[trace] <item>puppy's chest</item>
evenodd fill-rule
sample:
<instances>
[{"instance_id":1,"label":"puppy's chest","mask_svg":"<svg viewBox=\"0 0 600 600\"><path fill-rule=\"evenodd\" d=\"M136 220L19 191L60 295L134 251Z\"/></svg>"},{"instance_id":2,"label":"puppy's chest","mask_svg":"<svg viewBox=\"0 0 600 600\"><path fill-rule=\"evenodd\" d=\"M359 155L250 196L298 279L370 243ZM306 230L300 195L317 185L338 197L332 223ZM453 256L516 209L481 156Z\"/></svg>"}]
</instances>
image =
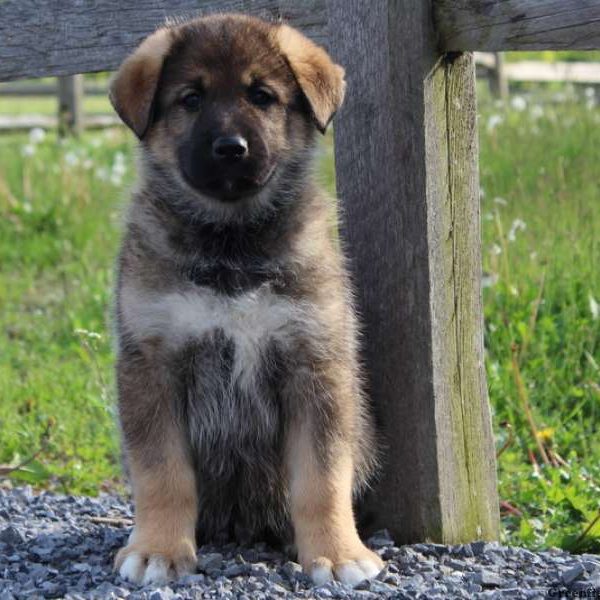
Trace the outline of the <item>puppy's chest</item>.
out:
<instances>
[{"instance_id":1,"label":"puppy's chest","mask_svg":"<svg viewBox=\"0 0 600 600\"><path fill-rule=\"evenodd\" d=\"M201 343L206 348L213 348L216 353L223 344L218 340L226 340L228 350L226 354L231 377L241 379L255 373L264 360L265 354L275 344L281 352L292 352L301 340L309 338L316 326L313 310L306 302L298 301L274 292L270 283L265 283L254 289L232 296L224 294L204 286L191 286L182 291L175 291L161 294L146 292L132 288L123 288L121 295L121 316L124 333L139 342L158 340L164 348L173 353Z\"/></svg>"}]
</instances>

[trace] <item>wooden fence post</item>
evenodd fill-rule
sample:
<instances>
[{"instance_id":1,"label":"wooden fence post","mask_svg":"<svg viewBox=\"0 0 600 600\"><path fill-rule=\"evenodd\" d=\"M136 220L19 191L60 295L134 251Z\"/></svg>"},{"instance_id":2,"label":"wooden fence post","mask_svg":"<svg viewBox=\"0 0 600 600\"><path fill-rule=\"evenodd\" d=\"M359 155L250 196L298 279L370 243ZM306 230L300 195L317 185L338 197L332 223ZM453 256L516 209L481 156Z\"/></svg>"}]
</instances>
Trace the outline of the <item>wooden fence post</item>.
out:
<instances>
[{"instance_id":1,"label":"wooden fence post","mask_svg":"<svg viewBox=\"0 0 600 600\"><path fill-rule=\"evenodd\" d=\"M429 3L406 0L330 0L329 5L329 37L331 54L347 69L348 96L334 124L337 183L343 211L342 235L350 258L364 330L364 356L367 368L368 390L374 402L384 442L382 475L366 503L367 529L388 527L398 542L433 540L449 543L498 537L499 521L494 449L483 359L478 168L474 66L471 54L438 54Z\"/></svg>"},{"instance_id":2,"label":"wooden fence post","mask_svg":"<svg viewBox=\"0 0 600 600\"><path fill-rule=\"evenodd\" d=\"M58 132L61 137L69 134L80 135L83 129L83 75L79 74L78 75L64 76L58 78Z\"/></svg>"},{"instance_id":3,"label":"wooden fence post","mask_svg":"<svg viewBox=\"0 0 600 600\"><path fill-rule=\"evenodd\" d=\"M490 71L488 77L489 85L491 93L496 97L503 99L508 98L509 92L508 81L505 74L504 67L504 56L499 52L494 52L494 66Z\"/></svg>"}]
</instances>

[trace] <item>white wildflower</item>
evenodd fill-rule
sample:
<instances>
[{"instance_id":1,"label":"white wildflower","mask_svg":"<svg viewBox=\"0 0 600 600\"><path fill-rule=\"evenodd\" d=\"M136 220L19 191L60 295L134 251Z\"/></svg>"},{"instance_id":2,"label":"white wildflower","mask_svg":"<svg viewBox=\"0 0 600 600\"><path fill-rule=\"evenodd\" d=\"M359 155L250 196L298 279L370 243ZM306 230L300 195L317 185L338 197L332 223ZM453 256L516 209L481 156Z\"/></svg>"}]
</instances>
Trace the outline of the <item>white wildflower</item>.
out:
<instances>
[{"instance_id":1,"label":"white wildflower","mask_svg":"<svg viewBox=\"0 0 600 600\"><path fill-rule=\"evenodd\" d=\"M74 333L81 336L93 339L102 339L102 335L96 332L80 328L74 329Z\"/></svg>"},{"instance_id":2,"label":"white wildflower","mask_svg":"<svg viewBox=\"0 0 600 600\"><path fill-rule=\"evenodd\" d=\"M498 363L494 361L489 366L489 373L490 377L494 379L498 379L499 377L500 372L500 368ZM491 333L495 332L496 328L492 323L488 328Z\"/></svg>"},{"instance_id":3,"label":"white wildflower","mask_svg":"<svg viewBox=\"0 0 600 600\"><path fill-rule=\"evenodd\" d=\"M516 233L521 230L526 230L526 223L517 217L513 222L507 236L509 241L511 242L515 241L516 237Z\"/></svg>"},{"instance_id":4,"label":"white wildflower","mask_svg":"<svg viewBox=\"0 0 600 600\"><path fill-rule=\"evenodd\" d=\"M29 157L34 155L36 150L34 145L32 144L27 144L21 148L21 152L23 157Z\"/></svg>"},{"instance_id":5,"label":"white wildflower","mask_svg":"<svg viewBox=\"0 0 600 600\"><path fill-rule=\"evenodd\" d=\"M497 283L498 279L498 275L495 273L484 273L482 277L482 287L486 288L491 287Z\"/></svg>"},{"instance_id":6,"label":"white wildflower","mask_svg":"<svg viewBox=\"0 0 600 600\"><path fill-rule=\"evenodd\" d=\"M110 177L109 170L105 167L101 167L96 170L95 174L98 179L102 181L108 181Z\"/></svg>"},{"instance_id":7,"label":"white wildflower","mask_svg":"<svg viewBox=\"0 0 600 600\"><path fill-rule=\"evenodd\" d=\"M488 132L492 132L497 126L501 124L504 120L502 116L497 114L494 114L489 117L487 124L487 130Z\"/></svg>"},{"instance_id":8,"label":"white wildflower","mask_svg":"<svg viewBox=\"0 0 600 600\"><path fill-rule=\"evenodd\" d=\"M44 140L46 136L46 132L41 128L37 127L30 130L29 135L29 140L31 144L36 144L40 143Z\"/></svg>"},{"instance_id":9,"label":"white wildflower","mask_svg":"<svg viewBox=\"0 0 600 600\"><path fill-rule=\"evenodd\" d=\"M566 95L562 92L558 92L553 95L553 101L557 103L562 103L566 101Z\"/></svg>"},{"instance_id":10,"label":"white wildflower","mask_svg":"<svg viewBox=\"0 0 600 600\"><path fill-rule=\"evenodd\" d=\"M589 297L589 306L592 318L595 322L596 319L597 321L600 316L600 306L590 292Z\"/></svg>"},{"instance_id":11,"label":"white wildflower","mask_svg":"<svg viewBox=\"0 0 600 600\"><path fill-rule=\"evenodd\" d=\"M112 168L112 172L114 176L121 178L125 175L127 168L125 162L125 155L121 152L117 152L114 158L114 162Z\"/></svg>"},{"instance_id":12,"label":"white wildflower","mask_svg":"<svg viewBox=\"0 0 600 600\"><path fill-rule=\"evenodd\" d=\"M502 249L500 245L494 243L491 247L489 251L493 254L491 255L500 255L502 251Z\"/></svg>"},{"instance_id":13,"label":"white wildflower","mask_svg":"<svg viewBox=\"0 0 600 600\"><path fill-rule=\"evenodd\" d=\"M69 151L71 152L67 152L64 156L64 160L66 164L70 167L74 167L78 165L79 163L79 159L75 152Z\"/></svg>"},{"instance_id":14,"label":"white wildflower","mask_svg":"<svg viewBox=\"0 0 600 600\"><path fill-rule=\"evenodd\" d=\"M515 95L511 100L511 104L512 108L518 111L524 111L527 107L527 103L524 97L523 96Z\"/></svg>"},{"instance_id":15,"label":"white wildflower","mask_svg":"<svg viewBox=\"0 0 600 600\"><path fill-rule=\"evenodd\" d=\"M503 206L505 206L509 203L504 198L500 197L495 197L493 201L495 204Z\"/></svg>"},{"instance_id":16,"label":"white wildflower","mask_svg":"<svg viewBox=\"0 0 600 600\"><path fill-rule=\"evenodd\" d=\"M530 113L529 111L530 116L534 119L538 119L544 116L544 110L542 106L538 104L534 104L536 105L531 106Z\"/></svg>"}]
</instances>

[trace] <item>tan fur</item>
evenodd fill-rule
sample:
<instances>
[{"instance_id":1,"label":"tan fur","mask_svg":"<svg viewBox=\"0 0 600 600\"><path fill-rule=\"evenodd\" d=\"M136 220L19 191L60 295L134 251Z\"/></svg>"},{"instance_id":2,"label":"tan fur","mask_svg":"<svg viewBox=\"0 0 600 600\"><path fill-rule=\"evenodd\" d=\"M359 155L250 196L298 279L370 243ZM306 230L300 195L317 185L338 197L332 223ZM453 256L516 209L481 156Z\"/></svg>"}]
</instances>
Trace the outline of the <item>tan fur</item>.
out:
<instances>
[{"instance_id":1,"label":"tan fur","mask_svg":"<svg viewBox=\"0 0 600 600\"><path fill-rule=\"evenodd\" d=\"M172 40L172 31L168 28L161 28L143 41L134 54L127 58L110 84L109 97L115 109L123 121L134 131L138 138L142 138L148 127L152 105L158 82L163 61L171 46Z\"/></svg>"},{"instance_id":2,"label":"tan fur","mask_svg":"<svg viewBox=\"0 0 600 600\"><path fill-rule=\"evenodd\" d=\"M276 37L283 53L287 58L292 69L312 109L318 127L323 133L343 101L345 92L344 69L338 65L334 64L326 52L307 38L294 29L286 25L282 25L277 30Z\"/></svg>"},{"instance_id":3,"label":"tan fur","mask_svg":"<svg viewBox=\"0 0 600 600\"><path fill-rule=\"evenodd\" d=\"M130 543L117 554L114 568L119 569L127 556L137 552L145 561L156 555L164 558L174 571L192 571L195 565L196 557L195 529L198 507L194 472L182 444L181 433L174 431L166 438L160 463L148 465L143 456L134 450L129 453L129 467L131 480L133 484L133 495L136 508L135 519L135 528Z\"/></svg>"},{"instance_id":4,"label":"tan fur","mask_svg":"<svg viewBox=\"0 0 600 600\"><path fill-rule=\"evenodd\" d=\"M371 560L382 569L383 563L379 557L363 545L357 533L352 507L353 467L352 448L342 441L332 448L333 457L329 472L324 472L316 458L310 432L310 424L306 423L290 433L287 449L287 459L290 481L291 511L299 560L308 573L319 567L330 567L336 575L340 568L352 561Z\"/></svg>"}]
</instances>

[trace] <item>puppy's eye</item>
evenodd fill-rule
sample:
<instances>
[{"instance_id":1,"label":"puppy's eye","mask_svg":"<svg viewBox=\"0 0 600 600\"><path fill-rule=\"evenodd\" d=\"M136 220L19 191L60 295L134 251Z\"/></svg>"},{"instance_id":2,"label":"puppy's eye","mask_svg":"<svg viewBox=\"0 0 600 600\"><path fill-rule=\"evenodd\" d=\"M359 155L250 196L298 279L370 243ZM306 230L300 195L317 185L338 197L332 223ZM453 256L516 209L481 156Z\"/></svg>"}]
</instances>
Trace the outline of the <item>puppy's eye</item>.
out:
<instances>
[{"instance_id":1,"label":"puppy's eye","mask_svg":"<svg viewBox=\"0 0 600 600\"><path fill-rule=\"evenodd\" d=\"M201 96L196 92L192 92L185 95L181 100L182 105L189 111L196 111L199 109L201 101Z\"/></svg>"},{"instance_id":2,"label":"puppy's eye","mask_svg":"<svg viewBox=\"0 0 600 600\"><path fill-rule=\"evenodd\" d=\"M250 101L255 105L261 107L265 107L270 105L276 101L276 99L272 93L263 88L258 87L256 88L253 87L248 90L248 97Z\"/></svg>"}]
</instances>

